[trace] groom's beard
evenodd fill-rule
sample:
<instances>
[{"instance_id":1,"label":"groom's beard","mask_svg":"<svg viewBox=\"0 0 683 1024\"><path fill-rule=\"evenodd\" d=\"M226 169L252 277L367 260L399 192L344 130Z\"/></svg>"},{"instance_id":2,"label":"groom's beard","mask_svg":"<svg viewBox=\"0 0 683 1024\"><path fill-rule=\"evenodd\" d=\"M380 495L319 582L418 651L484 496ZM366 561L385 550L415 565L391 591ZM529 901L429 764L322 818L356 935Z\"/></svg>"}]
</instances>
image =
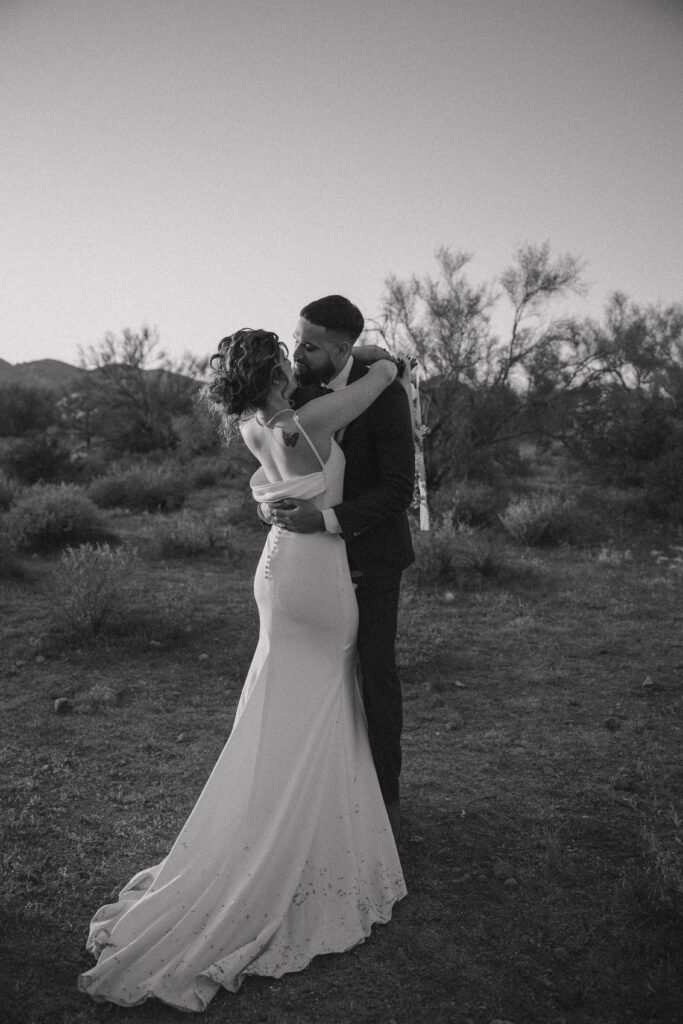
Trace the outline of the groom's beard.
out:
<instances>
[{"instance_id":1,"label":"groom's beard","mask_svg":"<svg viewBox=\"0 0 683 1024\"><path fill-rule=\"evenodd\" d=\"M304 363L295 363L293 374L295 384L300 387L325 384L335 376L337 372L331 359L325 365L315 370L313 370Z\"/></svg>"}]
</instances>

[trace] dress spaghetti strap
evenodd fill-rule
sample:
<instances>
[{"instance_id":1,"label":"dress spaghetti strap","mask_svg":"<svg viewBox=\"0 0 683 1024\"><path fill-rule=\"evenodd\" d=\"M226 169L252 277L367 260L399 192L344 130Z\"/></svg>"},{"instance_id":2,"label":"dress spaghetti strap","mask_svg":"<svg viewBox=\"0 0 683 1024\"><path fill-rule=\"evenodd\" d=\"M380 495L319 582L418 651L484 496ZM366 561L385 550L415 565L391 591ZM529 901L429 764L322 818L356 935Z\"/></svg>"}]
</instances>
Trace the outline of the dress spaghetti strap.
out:
<instances>
[{"instance_id":1,"label":"dress spaghetti strap","mask_svg":"<svg viewBox=\"0 0 683 1024\"><path fill-rule=\"evenodd\" d=\"M307 441L309 445L319 462L322 469L325 469L325 463L308 434L300 422L298 414L296 411L293 415L293 420L296 424Z\"/></svg>"}]
</instances>

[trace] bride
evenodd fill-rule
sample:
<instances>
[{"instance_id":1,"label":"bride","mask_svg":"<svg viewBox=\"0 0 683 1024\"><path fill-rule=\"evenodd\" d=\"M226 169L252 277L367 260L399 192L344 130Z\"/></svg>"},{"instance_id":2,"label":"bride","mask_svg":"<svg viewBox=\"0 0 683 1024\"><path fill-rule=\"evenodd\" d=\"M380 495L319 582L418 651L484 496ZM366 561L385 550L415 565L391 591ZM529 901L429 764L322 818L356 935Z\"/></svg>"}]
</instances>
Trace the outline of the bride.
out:
<instances>
[{"instance_id":1,"label":"bride","mask_svg":"<svg viewBox=\"0 0 683 1024\"><path fill-rule=\"evenodd\" d=\"M253 584L261 622L258 644L240 698L232 732L194 808L164 861L135 875L112 904L104 906L92 918L87 946L98 962L79 978L79 988L97 1000L131 1007L153 997L185 1011L204 1011L220 986L236 992L246 975L278 976L303 969L315 955L344 951L367 938L374 923L387 922L406 890L396 847L373 764L355 675L357 608L342 537L330 533L296 534L275 525L269 532ZM395 363L380 358L361 379L343 389L314 399L294 414L286 398L293 388L287 351L272 332L244 329L223 340L211 362L215 375L208 392L236 426L261 465L250 482L259 503L304 497L322 508L339 503L343 494L344 454L332 435L364 411L397 375Z\"/></svg>"}]
</instances>

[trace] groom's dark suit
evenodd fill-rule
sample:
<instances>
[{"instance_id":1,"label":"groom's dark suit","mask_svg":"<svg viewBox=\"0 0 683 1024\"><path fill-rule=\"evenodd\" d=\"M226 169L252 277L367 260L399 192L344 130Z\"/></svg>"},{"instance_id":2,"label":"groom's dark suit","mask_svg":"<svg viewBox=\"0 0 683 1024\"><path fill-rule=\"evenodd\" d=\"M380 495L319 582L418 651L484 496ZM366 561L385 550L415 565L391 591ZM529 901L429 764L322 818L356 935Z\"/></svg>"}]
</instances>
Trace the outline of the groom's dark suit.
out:
<instances>
[{"instance_id":1,"label":"groom's dark suit","mask_svg":"<svg viewBox=\"0 0 683 1024\"><path fill-rule=\"evenodd\" d=\"M346 462L343 503L335 509L346 543L351 567L371 576L399 573L415 560L406 510L413 499L415 462L411 416L406 394L399 382L393 382L368 409L346 427L342 441ZM352 383L367 372L367 368L354 359L347 383Z\"/></svg>"},{"instance_id":2,"label":"groom's dark suit","mask_svg":"<svg viewBox=\"0 0 683 1024\"><path fill-rule=\"evenodd\" d=\"M402 386L395 380L368 409L346 427L341 444L346 458L343 502L334 508L346 543L350 567L353 573L359 609L358 649L362 679L362 686L370 743L383 796L388 805L398 801L401 760L402 699L394 652L401 572L415 560L406 510L412 501L414 486L414 448L411 416L407 396ZM292 396L297 407L321 392L301 387ZM366 367L355 359L347 382L352 383L368 371Z\"/></svg>"}]
</instances>

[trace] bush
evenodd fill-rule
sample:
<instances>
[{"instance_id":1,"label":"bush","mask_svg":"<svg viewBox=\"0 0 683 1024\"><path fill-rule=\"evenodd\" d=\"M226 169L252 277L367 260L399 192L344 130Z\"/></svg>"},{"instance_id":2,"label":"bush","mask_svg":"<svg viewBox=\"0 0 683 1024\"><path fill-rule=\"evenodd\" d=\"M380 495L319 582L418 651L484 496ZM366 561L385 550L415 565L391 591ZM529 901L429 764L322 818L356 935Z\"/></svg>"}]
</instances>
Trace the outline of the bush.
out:
<instances>
[{"instance_id":1,"label":"bush","mask_svg":"<svg viewBox=\"0 0 683 1024\"><path fill-rule=\"evenodd\" d=\"M681 470L683 463L683 428L675 440L671 442L669 449L648 465L644 473L644 482L646 490L646 500L648 509L652 515L670 520L676 523L683 523L683 474Z\"/></svg>"},{"instance_id":2,"label":"bush","mask_svg":"<svg viewBox=\"0 0 683 1024\"><path fill-rule=\"evenodd\" d=\"M119 625L124 617L129 595L129 586L136 559L136 552L125 548L113 549L108 545L96 546L86 544L76 548L69 548L62 553L54 593L54 604L58 619L75 635L83 637L95 636L107 628Z\"/></svg>"},{"instance_id":3,"label":"bush","mask_svg":"<svg viewBox=\"0 0 683 1024\"><path fill-rule=\"evenodd\" d=\"M58 417L57 406L58 394L52 389L15 383L0 384L0 437L20 437L43 431L56 423Z\"/></svg>"},{"instance_id":4,"label":"bush","mask_svg":"<svg viewBox=\"0 0 683 1024\"><path fill-rule=\"evenodd\" d=\"M201 489L219 484L233 478L235 472L224 452L219 455L209 456L201 456L194 459L188 467L190 475L192 490Z\"/></svg>"},{"instance_id":5,"label":"bush","mask_svg":"<svg viewBox=\"0 0 683 1024\"><path fill-rule=\"evenodd\" d=\"M73 469L70 450L57 438L46 433L37 433L12 443L2 456L2 465L6 472L24 484L30 485L40 482L55 482L73 478Z\"/></svg>"},{"instance_id":6,"label":"bush","mask_svg":"<svg viewBox=\"0 0 683 1024\"><path fill-rule=\"evenodd\" d=\"M73 482L86 486L110 471L111 463L102 449L93 447L89 449L80 448L72 452L72 466Z\"/></svg>"},{"instance_id":7,"label":"bush","mask_svg":"<svg viewBox=\"0 0 683 1024\"><path fill-rule=\"evenodd\" d=\"M226 447L225 444L216 454L205 454L194 457L190 463L192 482L192 487L201 487L229 481L241 483L246 487L251 476L258 467L258 463L252 454L239 439L235 439L233 443Z\"/></svg>"},{"instance_id":8,"label":"bush","mask_svg":"<svg viewBox=\"0 0 683 1024\"><path fill-rule=\"evenodd\" d=\"M179 458L183 461L188 461L200 454L208 452L215 452L221 445L220 432L217 423L216 418L208 407L197 399L193 404L191 411L185 415L174 417L172 424L172 428L175 439L175 450Z\"/></svg>"},{"instance_id":9,"label":"bush","mask_svg":"<svg viewBox=\"0 0 683 1024\"><path fill-rule=\"evenodd\" d=\"M69 639L84 642L97 638L138 637L160 639L186 633L196 595L192 586L161 583L150 587L143 573L137 550L123 548L115 550L106 545L85 545L63 552L54 581L54 603L56 623Z\"/></svg>"},{"instance_id":10,"label":"bush","mask_svg":"<svg viewBox=\"0 0 683 1024\"><path fill-rule=\"evenodd\" d=\"M575 540L580 522L580 517L575 502L557 495L535 495L515 498L499 518L506 532L528 546L554 546Z\"/></svg>"},{"instance_id":11,"label":"bush","mask_svg":"<svg viewBox=\"0 0 683 1024\"><path fill-rule=\"evenodd\" d=\"M0 524L0 579L16 579L21 578L24 574L23 569L19 560L15 543L4 526L4 524Z\"/></svg>"},{"instance_id":12,"label":"bush","mask_svg":"<svg viewBox=\"0 0 683 1024\"><path fill-rule=\"evenodd\" d=\"M84 543L110 542L116 539L101 512L81 489L73 485L38 484L21 494L5 516L5 527L12 541L18 549L37 552L53 550Z\"/></svg>"},{"instance_id":13,"label":"bush","mask_svg":"<svg viewBox=\"0 0 683 1024\"><path fill-rule=\"evenodd\" d=\"M490 484L473 481L465 481L455 485L445 493L437 492L438 504L443 510L444 514L449 514L455 525L461 524L476 527L490 527L498 524L499 518L509 502L509 491L503 488L495 487Z\"/></svg>"},{"instance_id":14,"label":"bush","mask_svg":"<svg viewBox=\"0 0 683 1024\"><path fill-rule=\"evenodd\" d=\"M258 515L257 505L249 488L245 486L231 489L222 512L223 521L229 526L241 531L246 530L262 532L265 537L266 528Z\"/></svg>"},{"instance_id":15,"label":"bush","mask_svg":"<svg viewBox=\"0 0 683 1024\"><path fill-rule=\"evenodd\" d=\"M13 486L7 478L0 472L0 512L3 512L10 508L14 500L15 495Z\"/></svg>"},{"instance_id":16,"label":"bush","mask_svg":"<svg viewBox=\"0 0 683 1024\"><path fill-rule=\"evenodd\" d=\"M221 535L221 531L214 520L208 519L193 511L184 510L155 523L152 541L152 549L155 556L160 558L192 556L209 551L218 545Z\"/></svg>"},{"instance_id":17,"label":"bush","mask_svg":"<svg viewBox=\"0 0 683 1024\"><path fill-rule=\"evenodd\" d=\"M191 483L187 470L175 464L154 467L144 466L122 470L115 470L96 480L89 488L89 495L97 505L107 508L125 508L133 511L166 512L177 510L183 506L191 488Z\"/></svg>"},{"instance_id":18,"label":"bush","mask_svg":"<svg viewBox=\"0 0 683 1024\"><path fill-rule=\"evenodd\" d=\"M418 581L421 586L450 585L463 587L472 582L479 584L485 578L493 579L502 576L507 570L507 563L499 544L492 536L460 524L454 524L449 517L445 517L432 530L416 533L414 539L417 563Z\"/></svg>"}]
</instances>

